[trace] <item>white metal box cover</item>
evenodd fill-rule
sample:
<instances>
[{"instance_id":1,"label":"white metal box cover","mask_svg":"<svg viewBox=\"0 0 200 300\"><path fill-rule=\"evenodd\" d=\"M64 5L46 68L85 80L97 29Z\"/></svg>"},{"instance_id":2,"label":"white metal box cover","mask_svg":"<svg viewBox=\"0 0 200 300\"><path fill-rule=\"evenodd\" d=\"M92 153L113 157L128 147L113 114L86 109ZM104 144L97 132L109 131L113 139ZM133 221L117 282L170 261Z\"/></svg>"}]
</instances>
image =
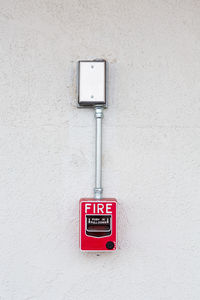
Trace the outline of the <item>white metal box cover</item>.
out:
<instances>
[{"instance_id":1,"label":"white metal box cover","mask_svg":"<svg viewBox=\"0 0 200 300\"><path fill-rule=\"evenodd\" d=\"M80 106L88 105L91 106L98 104L106 105L106 61L102 60L104 61L79 61L79 90L78 101Z\"/></svg>"}]
</instances>

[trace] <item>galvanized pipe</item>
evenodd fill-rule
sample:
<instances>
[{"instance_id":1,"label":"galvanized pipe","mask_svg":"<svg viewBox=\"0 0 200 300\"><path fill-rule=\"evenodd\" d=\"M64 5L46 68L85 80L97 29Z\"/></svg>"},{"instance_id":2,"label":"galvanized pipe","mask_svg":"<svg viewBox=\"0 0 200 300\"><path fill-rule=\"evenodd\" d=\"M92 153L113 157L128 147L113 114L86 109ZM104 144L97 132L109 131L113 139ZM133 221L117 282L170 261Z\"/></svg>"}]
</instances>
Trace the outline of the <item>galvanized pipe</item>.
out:
<instances>
[{"instance_id":1,"label":"galvanized pipe","mask_svg":"<svg viewBox=\"0 0 200 300\"><path fill-rule=\"evenodd\" d=\"M101 199L102 197L103 190L102 185L102 127L103 109L105 109L101 106L96 106L95 109L96 129L96 133L95 152L95 182L94 195L95 199Z\"/></svg>"}]
</instances>

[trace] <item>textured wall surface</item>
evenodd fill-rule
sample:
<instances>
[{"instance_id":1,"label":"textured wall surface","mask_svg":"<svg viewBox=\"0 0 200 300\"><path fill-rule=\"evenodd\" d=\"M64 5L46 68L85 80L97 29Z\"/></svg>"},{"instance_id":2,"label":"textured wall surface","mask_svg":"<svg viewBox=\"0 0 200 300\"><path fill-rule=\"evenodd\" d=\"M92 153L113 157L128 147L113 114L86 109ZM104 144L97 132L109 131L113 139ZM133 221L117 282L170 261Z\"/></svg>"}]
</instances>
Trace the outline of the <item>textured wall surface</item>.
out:
<instances>
[{"instance_id":1,"label":"textured wall surface","mask_svg":"<svg viewBox=\"0 0 200 300\"><path fill-rule=\"evenodd\" d=\"M200 77L200 2L193 0L120 0L83 0L0 0L0 241L0 300L13 300L129 299L142 300L200 300L200 295ZM119 251L115 254L80 254L78 246L78 202L80 197L89 197L93 195L94 174L94 116L92 110L80 110L76 108L76 60L102 58L109 60L109 106L104 118L103 165L104 196L117 198L119 202Z\"/></svg>"}]
</instances>

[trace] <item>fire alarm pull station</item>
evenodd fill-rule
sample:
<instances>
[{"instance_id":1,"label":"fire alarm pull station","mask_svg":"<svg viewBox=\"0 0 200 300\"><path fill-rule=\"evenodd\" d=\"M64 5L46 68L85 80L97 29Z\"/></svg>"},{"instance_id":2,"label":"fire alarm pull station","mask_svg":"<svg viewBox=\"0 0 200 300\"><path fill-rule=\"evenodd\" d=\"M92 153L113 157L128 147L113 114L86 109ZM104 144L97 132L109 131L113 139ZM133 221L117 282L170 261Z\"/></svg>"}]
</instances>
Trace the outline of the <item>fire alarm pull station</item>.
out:
<instances>
[{"instance_id":1,"label":"fire alarm pull station","mask_svg":"<svg viewBox=\"0 0 200 300\"><path fill-rule=\"evenodd\" d=\"M105 252L112 252L116 250L117 238L116 217L117 219L117 200L113 198L103 198L102 195L103 191L102 184L102 128L103 110L107 107L106 92L106 60L96 60L92 61L78 61L78 107L93 107L95 112L96 128L95 159L95 179L94 198L84 198L80 199L80 248L82 251Z\"/></svg>"}]
</instances>

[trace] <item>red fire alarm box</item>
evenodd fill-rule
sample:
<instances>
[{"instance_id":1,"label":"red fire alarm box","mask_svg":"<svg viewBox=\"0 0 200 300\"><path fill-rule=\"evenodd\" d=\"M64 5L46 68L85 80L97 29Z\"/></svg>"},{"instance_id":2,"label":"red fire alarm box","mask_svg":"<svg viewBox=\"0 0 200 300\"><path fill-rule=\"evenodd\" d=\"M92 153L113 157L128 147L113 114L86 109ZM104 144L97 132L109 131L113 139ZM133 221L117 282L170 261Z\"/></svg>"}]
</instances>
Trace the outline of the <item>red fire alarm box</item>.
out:
<instances>
[{"instance_id":1,"label":"red fire alarm box","mask_svg":"<svg viewBox=\"0 0 200 300\"><path fill-rule=\"evenodd\" d=\"M108 252L116 250L117 236L116 228L117 210L117 203L116 199L112 198L104 198L100 200L84 198L80 200L80 249L83 251Z\"/></svg>"}]
</instances>

